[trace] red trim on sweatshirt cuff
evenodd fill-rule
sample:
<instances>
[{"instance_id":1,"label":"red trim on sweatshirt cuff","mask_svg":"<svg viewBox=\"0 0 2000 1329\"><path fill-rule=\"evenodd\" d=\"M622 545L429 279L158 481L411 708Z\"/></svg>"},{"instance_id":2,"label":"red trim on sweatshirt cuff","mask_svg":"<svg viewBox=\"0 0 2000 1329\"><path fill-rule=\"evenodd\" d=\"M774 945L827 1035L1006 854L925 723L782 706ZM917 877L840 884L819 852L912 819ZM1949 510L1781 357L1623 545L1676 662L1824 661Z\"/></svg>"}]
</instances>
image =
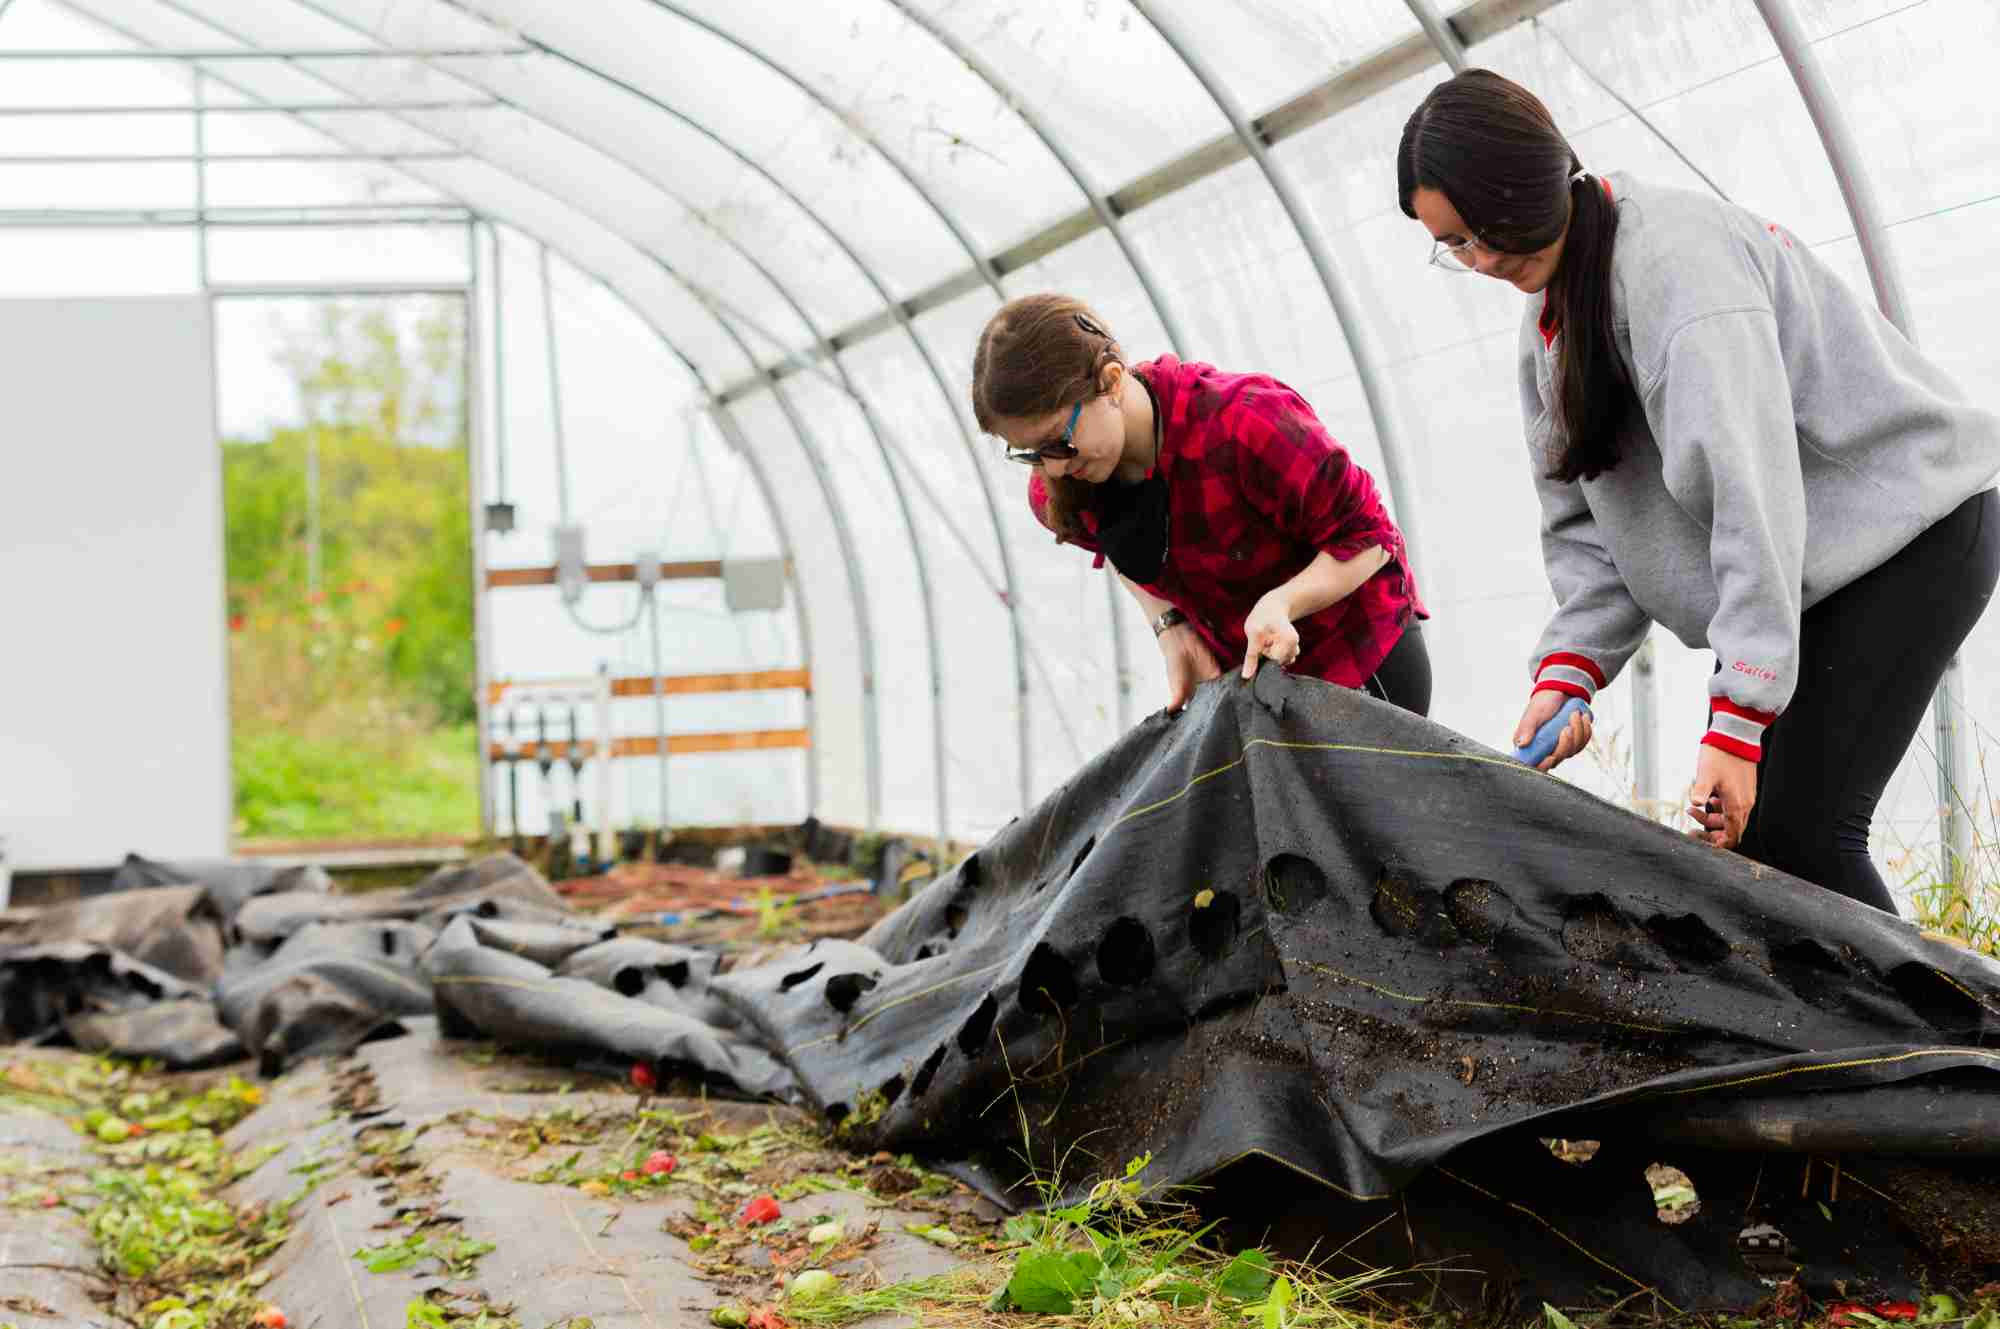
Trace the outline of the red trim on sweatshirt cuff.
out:
<instances>
[{"instance_id":1,"label":"red trim on sweatshirt cuff","mask_svg":"<svg viewBox=\"0 0 2000 1329\"><path fill-rule=\"evenodd\" d=\"M1744 743L1727 735L1712 730L1705 733L1701 741L1702 745L1713 747L1737 757L1755 763L1761 761L1761 746Z\"/></svg>"},{"instance_id":2,"label":"red trim on sweatshirt cuff","mask_svg":"<svg viewBox=\"0 0 2000 1329\"><path fill-rule=\"evenodd\" d=\"M1777 713L1757 710L1734 702L1725 697L1716 697L1711 699L1711 710L1739 717L1767 727L1777 719Z\"/></svg>"},{"instance_id":3,"label":"red trim on sweatshirt cuff","mask_svg":"<svg viewBox=\"0 0 2000 1329\"><path fill-rule=\"evenodd\" d=\"M1531 696L1536 692L1548 691L1583 700L1587 703L1595 699L1591 691L1566 680L1556 679L1537 682L1531 691Z\"/></svg>"},{"instance_id":4,"label":"red trim on sweatshirt cuff","mask_svg":"<svg viewBox=\"0 0 2000 1329\"><path fill-rule=\"evenodd\" d=\"M1542 660L1537 673L1547 670L1551 665L1565 665L1581 669L1589 674L1598 688L1606 687L1606 678L1600 667L1589 657L1572 652L1559 651L1553 652Z\"/></svg>"}]
</instances>

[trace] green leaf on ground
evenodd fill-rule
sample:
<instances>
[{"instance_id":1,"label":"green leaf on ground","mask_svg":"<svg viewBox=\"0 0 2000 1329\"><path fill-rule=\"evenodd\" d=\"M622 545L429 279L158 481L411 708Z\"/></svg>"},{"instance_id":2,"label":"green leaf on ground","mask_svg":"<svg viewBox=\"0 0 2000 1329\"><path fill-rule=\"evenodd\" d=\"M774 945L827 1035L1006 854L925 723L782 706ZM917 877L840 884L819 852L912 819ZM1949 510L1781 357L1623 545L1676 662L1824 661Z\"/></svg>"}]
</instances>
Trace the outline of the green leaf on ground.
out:
<instances>
[{"instance_id":1,"label":"green leaf on ground","mask_svg":"<svg viewBox=\"0 0 2000 1329\"><path fill-rule=\"evenodd\" d=\"M1071 1313L1077 1298L1089 1291L1101 1268L1101 1261L1094 1253L1081 1251L1068 1252L1030 1251L1022 1254L1007 1285L1008 1300L1017 1308L1030 1313L1064 1315Z\"/></svg>"}]
</instances>

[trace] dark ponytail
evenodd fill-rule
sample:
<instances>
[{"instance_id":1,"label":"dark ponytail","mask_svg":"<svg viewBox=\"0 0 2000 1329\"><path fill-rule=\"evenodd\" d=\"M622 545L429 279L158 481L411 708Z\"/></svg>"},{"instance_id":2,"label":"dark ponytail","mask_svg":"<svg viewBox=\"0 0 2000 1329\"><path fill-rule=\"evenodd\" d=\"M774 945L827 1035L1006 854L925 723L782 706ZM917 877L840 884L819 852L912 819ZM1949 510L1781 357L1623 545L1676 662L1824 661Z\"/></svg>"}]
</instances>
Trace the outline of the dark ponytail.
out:
<instances>
[{"instance_id":1,"label":"dark ponytail","mask_svg":"<svg viewBox=\"0 0 2000 1329\"><path fill-rule=\"evenodd\" d=\"M1615 466L1619 459L1619 423L1632 403L1633 391L1613 335L1612 256L1617 227L1617 209L1598 179L1586 174L1571 184L1571 221L1561 264L1552 282L1549 298L1562 319L1555 387L1557 417L1567 441L1561 453L1550 460L1549 477L1565 482L1594 478Z\"/></svg>"},{"instance_id":2,"label":"dark ponytail","mask_svg":"<svg viewBox=\"0 0 2000 1329\"><path fill-rule=\"evenodd\" d=\"M1526 254L1542 250L1567 234L1561 261L1547 292L1548 306L1560 320L1554 405L1563 450L1549 458L1548 476L1564 482L1593 478L1617 465L1620 450L1618 426L1633 402L1633 389L1614 340L1611 275L1618 214L1600 179L1581 173L1578 160L1542 102L1526 89L1490 71L1470 68L1434 88L1405 124L1397 156L1399 201L1406 215L1416 218L1413 196L1418 188L1437 189L1450 201L1480 244L1505 253Z\"/></svg>"}]
</instances>

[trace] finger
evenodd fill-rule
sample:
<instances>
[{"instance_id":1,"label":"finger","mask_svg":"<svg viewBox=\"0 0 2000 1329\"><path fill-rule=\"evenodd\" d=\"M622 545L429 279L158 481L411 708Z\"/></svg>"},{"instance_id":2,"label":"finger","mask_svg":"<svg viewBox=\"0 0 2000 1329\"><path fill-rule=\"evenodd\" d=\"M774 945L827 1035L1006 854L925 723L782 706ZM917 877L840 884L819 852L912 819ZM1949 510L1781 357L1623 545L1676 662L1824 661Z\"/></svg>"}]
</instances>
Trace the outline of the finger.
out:
<instances>
[{"instance_id":1,"label":"finger","mask_svg":"<svg viewBox=\"0 0 2000 1329\"><path fill-rule=\"evenodd\" d=\"M1259 639L1253 637L1248 644L1242 668L1241 675L1243 679L1248 680L1253 678L1256 670L1256 663L1260 656L1260 648Z\"/></svg>"}]
</instances>

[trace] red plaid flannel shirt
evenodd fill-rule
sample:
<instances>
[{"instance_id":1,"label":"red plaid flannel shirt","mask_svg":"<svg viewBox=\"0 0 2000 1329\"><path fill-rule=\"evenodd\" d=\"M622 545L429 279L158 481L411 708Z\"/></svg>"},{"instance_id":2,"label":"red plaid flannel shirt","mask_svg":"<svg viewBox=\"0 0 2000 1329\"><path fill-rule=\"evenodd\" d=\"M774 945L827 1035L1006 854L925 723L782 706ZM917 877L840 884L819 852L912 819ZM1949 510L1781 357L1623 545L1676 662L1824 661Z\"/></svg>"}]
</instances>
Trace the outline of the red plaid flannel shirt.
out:
<instances>
[{"instance_id":1,"label":"red plaid flannel shirt","mask_svg":"<svg viewBox=\"0 0 2000 1329\"><path fill-rule=\"evenodd\" d=\"M1266 375L1225 373L1207 365L1164 356L1132 367L1151 388L1160 413L1161 443L1156 467L1165 467L1169 510L1168 553L1159 580L1143 589L1183 611L1226 670L1247 653L1244 621L1259 598L1303 570L1322 549L1343 561L1379 544L1391 561L1345 599L1297 622L1301 652L1291 670L1357 689L1379 668L1412 617L1427 618L1409 567L1401 532L1387 514L1371 476L1336 443L1299 393ZM1029 505L1046 527L1046 486L1039 468L1029 478ZM1097 543L1087 535L1073 542L1097 553ZM1095 517L1086 511L1083 525L1094 532Z\"/></svg>"}]
</instances>

